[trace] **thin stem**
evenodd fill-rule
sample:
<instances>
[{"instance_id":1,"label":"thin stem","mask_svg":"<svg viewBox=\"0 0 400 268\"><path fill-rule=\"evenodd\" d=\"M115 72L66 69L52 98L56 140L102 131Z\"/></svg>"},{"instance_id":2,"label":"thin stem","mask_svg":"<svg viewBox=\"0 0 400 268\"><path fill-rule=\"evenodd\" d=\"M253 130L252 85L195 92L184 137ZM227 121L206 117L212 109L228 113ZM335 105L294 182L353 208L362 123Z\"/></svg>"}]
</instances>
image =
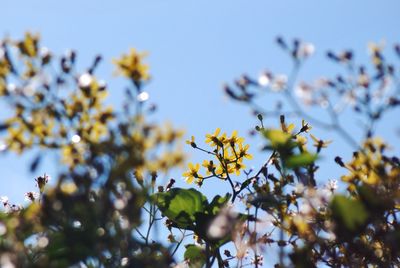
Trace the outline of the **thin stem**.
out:
<instances>
[{"instance_id":1,"label":"thin stem","mask_svg":"<svg viewBox=\"0 0 400 268\"><path fill-rule=\"evenodd\" d=\"M284 267L284 249L282 244L279 248L279 263L280 267ZM284 232L282 228L280 228L279 236L280 242L282 242L284 238Z\"/></svg>"},{"instance_id":2,"label":"thin stem","mask_svg":"<svg viewBox=\"0 0 400 268\"><path fill-rule=\"evenodd\" d=\"M184 240L186 237L185 235L186 231L186 229L182 234L182 238L180 240L177 244L175 248L171 254L171 256L172 258L177 251L181 244Z\"/></svg>"},{"instance_id":3,"label":"thin stem","mask_svg":"<svg viewBox=\"0 0 400 268\"><path fill-rule=\"evenodd\" d=\"M208 154L216 155L216 153L212 152L206 150L196 146L196 150L197 149Z\"/></svg>"},{"instance_id":4,"label":"thin stem","mask_svg":"<svg viewBox=\"0 0 400 268\"><path fill-rule=\"evenodd\" d=\"M258 268L258 264L257 243L258 245L257 238L257 223L258 211L258 207L256 207L255 209L255 213L254 217L255 215L254 227L255 241L254 241L256 245L255 244L254 251L255 267Z\"/></svg>"},{"instance_id":5,"label":"thin stem","mask_svg":"<svg viewBox=\"0 0 400 268\"><path fill-rule=\"evenodd\" d=\"M210 256L210 250L208 242L206 242L206 268L210 268L211 267Z\"/></svg>"},{"instance_id":6,"label":"thin stem","mask_svg":"<svg viewBox=\"0 0 400 268\"><path fill-rule=\"evenodd\" d=\"M135 231L140 235L142 239L146 240L146 237L136 228L135 227Z\"/></svg>"},{"instance_id":7,"label":"thin stem","mask_svg":"<svg viewBox=\"0 0 400 268\"><path fill-rule=\"evenodd\" d=\"M150 203L149 221L149 223L145 238L145 242L147 246L149 243L149 238L151 230L152 227L155 221L156 208L154 204ZM151 190L153 194L154 192L154 186L153 184Z\"/></svg>"}]
</instances>

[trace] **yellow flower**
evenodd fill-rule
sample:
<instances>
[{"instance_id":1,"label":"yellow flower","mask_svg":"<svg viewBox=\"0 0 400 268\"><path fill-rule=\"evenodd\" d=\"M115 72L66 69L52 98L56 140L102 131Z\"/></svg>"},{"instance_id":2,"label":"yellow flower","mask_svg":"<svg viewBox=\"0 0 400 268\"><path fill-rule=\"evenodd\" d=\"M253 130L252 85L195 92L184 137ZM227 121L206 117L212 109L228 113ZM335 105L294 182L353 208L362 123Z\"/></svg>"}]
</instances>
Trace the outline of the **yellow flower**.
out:
<instances>
[{"instance_id":1,"label":"yellow flower","mask_svg":"<svg viewBox=\"0 0 400 268\"><path fill-rule=\"evenodd\" d=\"M65 164L71 169L75 167L76 165L81 164L85 161L84 160L85 149L82 143L77 143L79 144L72 144L64 146L61 149L61 161Z\"/></svg>"},{"instance_id":2,"label":"yellow flower","mask_svg":"<svg viewBox=\"0 0 400 268\"><path fill-rule=\"evenodd\" d=\"M5 59L1 59L0 57L0 79L1 77L0 81L5 90L5 83L4 78L9 74L10 70L10 66L7 60Z\"/></svg>"},{"instance_id":3,"label":"yellow flower","mask_svg":"<svg viewBox=\"0 0 400 268\"><path fill-rule=\"evenodd\" d=\"M303 136L300 135L296 135L296 141L301 151L307 151L306 145L307 143L307 138Z\"/></svg>"},{"instance_id":4,"label":"yellow flower","mask_svg":"<svg viewBox=\"0 0 400 268\"><path fill-rule=\"evenodd\" d=\"M142 53L137 52L133 47L128 54L123 54L120 58L113 61L117 66L117 71L126 77L132 79L136 83L140 83L144 81L149 80L150 76L148 72L149 68L148 65L143 63L143 59L147 56L147 53L140 52Z\"/></svg>"},{"instance_id":5,"label":"yellow flower","mask_svg":"<svg viewBox=\"0 0 400 268\"><path fill-rule=\"evenodd\" d=\"M229 141L228 140L226 136L226 133L223 133L219 138L218 136L219 141L223 144L225 144Z\"/></svg>"},{"instance_id":6,"label":"yellow flower","mask_svg":"<svg viewBox=\"0 0 400 268\"><path fill-rule=\"evenodd\" d=\"M318 153L321 149L322 148L326 148L331 142L332 144L332 140L324 141L315 137L314 135L310 134L310 135L314 142L313 146L316 147L317 147L317 151Z\"/></svg>"},{"instance_id":7,"label":"yellow flower","mask_svg":"<svg viewBox=\"0 0 400 268\"><path fill-rule=\"evenodd\" d=\"M204 160L202 166L206 168L206 175L209 175L215 172L216 168L216 167L213 161L212 160L208 161L209 160Z\"/></svg>"},{"instance_id":8,"label":"yellow flower","mask_svg":"<svg viewBox=\"0 0 400 268\"><path fill-rule=\"evenodd\" d=\"M198 164L198 163L194 165L191 163L188 164L189 169L190 170L184 173L183 172L183 177L187 178L185 179L187 183L192 183L195 178L200 178L202 177L198 175L198 172L200 168L200 164Z\"/></svg>"},{"instance_id":9,"label":"yellow flower","mask_svg":"<svg viewBox=\"0 0 400 268\"><path fill-rule=\"evenodd\" d=\"M238 162L234 163L233 170L237 176L239 176L242 169L244 169L247 167L240 161L236 161Z\"/></svg>"},{"instance_id":10,"label":"yellow flower","mask_svg":"<svg viewBox=\"0 0 400 268\"><path fill-rule=\"evenodd\" d=\"M239 145L239 159L244 159L242 158L251 159L254 157L250 154L248 154L249 145L248 144L243 147L243 146L240 142Z\"/></svg>"},{"instance_id":11,"label":"yellow flower","mask_svg":"<svg viewBox=\"0 0 400 268\"><path fill-rule=\"evenodd\" d=\"M19 154L20 154L26 149L30 148L33 144L34 140L32 139L34 138L30 133L26 134L25 130L28 130L23 126L17 126L15 127L10 127L7 129L8 133L8 135L5 139L5 143L7 144L9 150L13 151Z\"/></svg>"},{"instance_id":12,"label":"yellow flower","mask_svg":"<svg viewBox=\"0 0 400 268\"><path fill-rule=\"evenodd\" d=\"M98 121L97 121L92 124L88 126L88 127L85 131L83 136L89 141L92 143L97 143L108 134L108 129L106 125L102 124Z\"/></svg>"},{"instance_id":13,"label":"yellow flower","mask_svg":"<svg viewBox=\"0 0 400 268\"><path fill-rule=\"evenodd\" d=\"M245 140L241 137L239 137L237 136L238 132L236 131L237 130L233 131L231 136L228 140L227 138L227 143L228 141L233 148L236 145L234 144L239 144L243 142Z\"/></svg>"},{"instance_id":14,"label":"yellow flower","mask_svg":"<svg viewBox=\"0 0 400 268\"><path fill-rule=\"evenodd\" d=\"M208 134L207 133L205 142L211 145L212 146L223 146L223 144L219 138L218 136L220 133L220 128L217 128L213 134Z\"/></svg>"},{"instance_id":15,"label":"yellow flower","mask_svg":"<svg viewBox=\"0 0 400 268\"><path fill-rule=\"evenodd\" d=\"M341 177L343 181L351 183L356 184L360 181L366 184L375 185L379 183L383 180L391 180L391 178L395 178L397 180L399 172L398 168L392 169L391 165L387 162L383 161L383 156L382 154L387 145L382 139L375 137L366 140L363 145L364 151L363 153L359 152L354 154L352 161L346 164L346 166L350 173ZM394 175L393 177L390 175Z\"/></svg>"},{"instance_id":16,"label":"yellow flower","mask_svg":"<svg viewBox=\"0 0 400 268\"><path fill-rule=\"evenodd\" d=\"M306 132L306 133L310 131L312 128L303 118L302 123L302 129L301 127L300 132Z\"/></svg>"},{"instance_id":17,"label":"yellow flower","mask_svg":"<svg viewBox=\"0 0 400 268\"><path fill-rule=\"evenodd\" d=\"M25 35L25 39L17 44L21 54L25 55L29 57L34 57L37 55L38 49L39 35L32 35L31 33L27 32Z\"/></svg>"},{"instance_id":18,"label":"yellow flower","mask_svg":"<svg viewBox=\"0 0 400 268\"><path fill-rule=\"evenodd\" d=\"M135 179L137 180L139 184L143 184L144 178L144 168L142 167L137 167L137 168L133 170L133 174Z\"/></svg>"},{"instance_id":19,"label":"yellow flower","mask_svg":"<svg viewBox=\"0 0 400 268\"><path fill-rule=\"evenodd\" d=\"M223 179L225 179L227 178L227 174L231 174L235 172L234 167L231 165L227 165L226 169L223 165L220 164L216 169L215 174Z\"/></svg>"},{"instance_id":20,"label":"yellow flower","mask_svg":"<svg viewBox=\"0 0 400 268\"><path fill-rule=\"evenodd\" d=\"M221 149L216 157L218 160L219 161L223 161L229 163L235 161L237 158L234 150L231 148L224 147L223 150ZM233 153L230 153L231 152Z\"/></svg>"},{"instance_id":21,"label":"yellow flower","mask_svg":"<svg viewBox=\"0 0 400 268\"><path fill-rule=\"evenodd\" d=\"M190 145L194 148L198 147L197 146L195 142L195 137L193 136L191 136L191 140L187 140L186 143Z\"/></svg>"},{"instance_id":22,"label":"yellow flower","mask_svg":"<svg viewBox=\"0 0 400 268\"><path fill-rule=\"evenodd\" d=\"M288 127L283 119L281 122L281 128L283 132L290 134L292 134L293 130L294 130L295 126L293 123L289 124L289 125Z\"/></svg>"},{"instance_id":23,"label":"yellow flower","mask_svg":"<svg viewBox=\"0 0 400 268\"><path fill-rule=\"evenodd\" d=\"M184 135L184 131L180 130L176 130L172 128L171 124L166 124L163 132L162 139L165 143L170 144L179 139Z\"/></svg>"}]
</instances>

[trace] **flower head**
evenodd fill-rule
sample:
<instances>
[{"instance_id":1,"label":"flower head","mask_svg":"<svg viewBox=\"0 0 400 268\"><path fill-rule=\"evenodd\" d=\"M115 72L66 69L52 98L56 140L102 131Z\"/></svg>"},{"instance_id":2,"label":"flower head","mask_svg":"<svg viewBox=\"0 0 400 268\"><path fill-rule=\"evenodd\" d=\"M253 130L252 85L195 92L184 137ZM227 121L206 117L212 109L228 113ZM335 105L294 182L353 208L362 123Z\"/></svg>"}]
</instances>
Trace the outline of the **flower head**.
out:
<instances>
[{"instance_id":1,"label":"flower head","mask_svg":"<svg viewBox=\"0 0 400 268\"><path fill-rule=\"evenodd\" d=\"M148 72L149 69L148 65L143 63L143 59L147 56L147 53L141 52L137 52L133 47L128 54L123 54L119 59L113 60L117 67L117 70L121 75L131 79L136 83L139 84L144 81L149 80L150 76Z\"/></svg>"},{"instance_id":2,"label":"flower head","mask_svg":"<svg viewBox=\"0 0 400 268\"><path fill-rule=\"evenodd\" d=\"M197 146L195 142L195 137L193 136L191 136L191 140L187 140L186 143L190 145L194 148L198 147Z\"/></svg>"},{"instance_id":3,"label":"flower head","mask_svg":"<svg viewBox=\"0 0 400 268\"><path fill-rule=\"evenodd\" d=\"M215 173L216 167L213 161L211 160L204 160L202 166L206 168L206 174L209 175L213 173Z\"/></svg>"},{"instance_id":4,"label":"flower head","mask_svg":"<svg viewBox=\"0 0 400 268\"><path fill-rule=\"evenodd\" d=\"M187 172L183 173L183 177L187 178L185 179L187 183L192 183L195 178L197 178L198 179L203 177L199 176L198 172L200 168L200 164L194 164L190 163L188 164L189 170Z\"/></svg>"},{"instance_id":5,"label":"flower head","mask_svg":"<svg viewBox=\"0 0 400 268\"><path fill-rule=\"evenodd\" d=\"M42 194L43 191L45 186L48 182L50 178L48 175L44 174L43 176L40 176L35 179L35 180L37 184L37 186Z\"/></svg>"},{"instance_id":6,"label":"flower head","mask_svg":"<svg viewBox=\"0 0 400 268\"><path fill-rule=\"evenodd\" d=\"M25 199L28 201L33 202L37 199L39 198L39 194L37 192L33 192L32 191L25 193Z\"/></svg>"},{"instance_id":7,"label":"flower head","mask_svg":"<svg viewBox=\"0 0 400 268\"><path fill-rule=\"evenodd\" d=\"M314 135L310 134L310 135L314 142L313 146L317 148L317 152L320 152L321 148L326 148L331 142L332 144L332 140L330 140L324 141L315 137Z\"/></svg>"},{"instance_id":8,"label":"flower head","mask_svg":"<svg viewBox=\"0 0 400 268\"><path fill-rule=\"evenodd\" d=\"M244 147L240 142L239 147L239 153L238 151L239 159L247 158L245 159L252 159L253 157L252 155L248 153L249 146L247 143Z\"/></svg>"},{"instance_id":9,"label":"flower head","mask_svg":"<svg viewBox=\"0 0 400 268\"><path fill-rule=\"evenodd\" d=\"M9 198L6 196L1 196L0 199L0 204L1 202L4 206L5 208L9 203Z\"/></svg>"},{"instance_id":10,"label":"flower head","mask_svg":"<svg viewBox=\"0 0 400 268\"><path fill-rule=\"evenodd\" d=\"M238 133L235 129L235 131L233 131L231 137L225 140L230 143L229 144L233 147L236 145L234 144L240 144L245 140L241 137L237 137Z\"/></svg>"},{"instance_id":11,"label":"flower head","mask_svg":"<svg viewBox=\"0 0 400 268\"><path fill-rule=\"evenodd\" d=\"M221 137L219 137L220 131L221 131L220 128L217 128L213 134L208 134L207 133L205 142L211 145L212 146L218 146L222 147L223 145L223 141L226 139L225 134L221 135Z\"/></svg>"}]
</instances>

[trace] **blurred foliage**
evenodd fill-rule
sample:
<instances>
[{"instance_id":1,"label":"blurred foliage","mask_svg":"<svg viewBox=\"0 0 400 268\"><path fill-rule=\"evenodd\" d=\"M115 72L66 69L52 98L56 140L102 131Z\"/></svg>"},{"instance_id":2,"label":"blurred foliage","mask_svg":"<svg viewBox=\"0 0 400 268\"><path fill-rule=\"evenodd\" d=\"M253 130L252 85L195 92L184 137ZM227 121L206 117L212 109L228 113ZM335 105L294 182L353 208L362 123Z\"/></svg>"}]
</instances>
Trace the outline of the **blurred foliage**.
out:
<instances>
[{"instance_id":1,"label":"blurred foliage","mask_svg":"<svg viewBox=\"0 0 400 268\"><path fill-rule=\"evenodd\" d=\"M3 99L11 107L12 116L4 120L2 124L4 146L6 150L22 154L38 149L39 153L30 166L34 173L47 151L55 151L60 157L60 172L53 187L47 186L49 175L39 176L36 180L40 193L26 194L33 203L25 208L13 205L7 200L2 201L7 212L0 215L2 227L0 249L2 266L9 262L16 267L68 267L79 264L94 267L111 267L124 266L139 267L168 266L172 259L167 249L160 244L141 239L131 234L144 222L142 209L147 199L152 182L144 181L145 176L151 176L155 180L158 172L163 173L183 162L183 155L177 147L176 140L182 135L182 131L167 127L150 124L145 121L142 100L135 97L144 92L141 83L148 79L147 70L142 61L142 55L133 51L116 61L118 68L127 68L122 73L134 82L126 92L127 97L122 107L140 106L142 110L130 111L129 107L119 112L104 103L109 90L105 82L95 77L95 70L102 58L98 55L87 70L80 72L76 69L77 53L72 50L58 60L47 48L40 46L39 35L28 33L22 41L6 39L1 42L1 61L0 91Z\"/></svg>"},{"instance_id":2,"label":"blurred foliage","mask_svg":"<svg viewBox=\"0 0 400 268\"><path fill-rule=\"evenodd\" d=\"M196 184L198 189L176 188L174 178L167 179L169 170L182 164L186 158L180 148L183 132L168 125L157 125L146 120L156 107L147 103L148 93L144 89L150 79L149 66L144 62L146 55L133 49L114 61L118 73L129 81L121 111L107 105L106 98L109 91L107 84L95 75L102 56L96 56L87 70L77 70L77 52L71 51L58 58L48 48L41 46L39 35L27 33L22 40L3 39L0 49L0 95L9 108L0 124L1 140L0 148L5 153L27 154L34 157L28 168L35 174L49 152L60 156L53 184L48 173L34 179L38 190L24 194L31 204L25 207L14 204L4 196L0 200L5 209L0 214L0 267L196 267L263 266L264 254L277 250L276 267L315 267L323 264L329 267L396 267L400 265L400 226L398 222L400 203L400 163L399 158L388 154L389 145L376 136L376 124L388 111L398 106L399 73L394 65L387 63L380 46L370 45L373 75L363 66L356 66L351 51L326 53L329 59L347 68L351 74L321 81L313 85L295 82L298 70L314 50L313 45L296 40L291 44L278 37L277 42L293 61L294 70L291 77L264 72L257 80L244 75L235 82L235 89L227 85L223 88L230 98L249 106L255 113L259 122L252 133L262 136L265 142L261 152L266 161L258 168L247 169L245 164L253 159L249 144L235 131L229 136L218 128L200 143L193 135L186 143L193 149L208 156L202 163L188 163L188 169L182 175L187 182ZM340 178L347 192L336 193L338 183L334 178L322 184L318 175L320 156L332 142L311 135L311 125L334 131L355 150L351 160L344 162L342 156L336 156L334 160L346 173ZM339 121L340 114L348 106L364 120L363 141L359 142ZM276 111L263 111L257 103L260 93L281 94L286 102L276 105ZM223 194L209 198L200 191L202 186L216 180L228 186ZM323 121L303 109L304 104L325 109L331 121ZM278 128L264 127L264 117L279 117ZM288 124L289 114L299 117ZM400 46L396 45L395 52L400 57ZM286 103L293 111L284 110Z\"/></svg>"}]
</instances>

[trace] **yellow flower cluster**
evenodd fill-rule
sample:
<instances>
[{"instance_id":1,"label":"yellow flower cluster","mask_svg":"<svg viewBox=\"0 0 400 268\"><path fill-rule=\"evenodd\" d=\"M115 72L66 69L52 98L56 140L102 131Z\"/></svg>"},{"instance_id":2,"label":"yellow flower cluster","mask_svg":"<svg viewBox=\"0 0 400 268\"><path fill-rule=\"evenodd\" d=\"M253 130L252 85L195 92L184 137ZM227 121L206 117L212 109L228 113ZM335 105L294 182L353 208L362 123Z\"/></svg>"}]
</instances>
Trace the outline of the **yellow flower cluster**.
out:
<instances>
[{"instance_id":1,"label":"yellow flower cluster","mask_svg":"<svg viewBox=\"0 0 400 268\"><path fill-rule=\"evenodd\" d=\"M33 58L37 56L39 49L39 45L38 47L40 35L38 34L33 34L29 32L27 32L24 39L16 43L22 55Z\"/></svg>"},{"instance_id":2,"label":"yellow flower cluster","mask_svg":"<svg viewBox=\"0 0 400 268\"><path fill-rule=\"evenodd\" d=\"M133 47L128 54L123 54L119 59L115 59L114 62L116 64L118 73L122 74L121 75L133 80L136 84L140 84L142 82L149 80L150 76L149 73L149 69L148 65L143 63L143 58L147 57L147 53L143 52L137 52Z\"/></svg>"},{"instance_id":3,"label":"yellow flower cluster","mask_svg":"<svg viewBox=\"0 0 400 268\"><path fill-rule=\"evenodd\" d=\"M72 71L76 55L72 52L61 59L62 73L55 82L50 84L44 77L51 76L54 70L49 70L47 64L55 59L47 49L40 46L39 36L27 33L21 41L6 40L0 48L0 95L11 100L14 112L13 116L0 123L4 125L5 135L1 137L7 150L21 153L36 146L40 146L44 149L57 149L60 153L61 161L68 169L72 170L79 166L88 166L94 158L109 154L116 154L115 164L133 169L137 179L142 181L146 174L151 174L157 171L164 172L183 162L184 156L177 146L184 132L174 129L171 125L159 126L146 123L142 116L130 116L121 121L120 115L109 106L105 105L108 89L106 83L95 76L93 69L80 74ZM149 79L148 66L142 62L146 53L138 53L135 49L131 49L130 53L115 60L118 69L122 75L138 83ZM11 59L23 59L23 72L18 71L20 83L7 84L7 78L19 64L14 66ZM17 52L17 57L11 57L7 52Z\"/></svg>"},{"instance_id":4,"label":"yellow flower cluster","mask_svg":"<svg viewBox=\"0 0 400 268\"><path fill-rule=\"evenodd\" d=\"M387 146L382 139L376 137L365 140L363 147L364 151L355 153L352 160L344 166L350 171L347 175L342 176L342 180L350 184L350 190L360 183L364 183L370 185L377 185L382 184L388 185L398 181L400 174L400 167L395 165L384 156L384 152Z\"/></svg>"},{"instance_id":5,"label":"yellow flower cluster","mask_svg":"<svg viewBox=\"0 0 400 268\"><path fill-rule=\"evenodd\" d=\"M199 163L195 164L189 163L189 170L183 173L183 175L188 183L192 183L196 179L196 184L201 185L204 179L215 177L222 179L228 179L231 174L240 175L241 171L245 169L245 166L243 162L244 159L252 159L252 155L248 153L249 148L249 144L243 144L244 140L242 137L238 137L237 131L233 131L232 135L229 138L226 133L220 134L221 131L218 127L213 134L207 134L205 141L213 150L209 151L203 149L197 146L197 145L193 136L190 141L187 141L192 147L214 155L215 159L213 160L204 160L202 165L205 169L205 176L199 174L200 167Z\"/></svg>"},{"instance_id":6,"label":"yellow flower cluster","mask_svg":"<svg viewBox=\"0 0 400 268\"><path fill-rule=\"evenodd\" d=\"M285 141L289 137L294 139L298 147L301 152L308 152L307 146L308 140L305 134L309 133L309 137L310 136L313 141L313 147L315 147L318 154L322 148L327 148L329 144L331 144L333 140L323 140L318 138L309 132L313 128L303 118L300 130L297 133L295 130L296 126L292 123L287 126L283 118L281 118L281 133L278 129L275 134L275 138L279 138Z\"/></svg>"},{"instance_id":7,"label":"yellow flower cluster","mask_svg":"<svg viewBox=\"0 0 400 268\"><path fill-rule=\"evenodd\" d=\"M8 95L7 88L6 77L11 73L17 74L16 73L15 67L12 62L12 58L9 54L9 50L5 47L10 44L16 48L19 53L19 57L24 60L22 65L24 69L21 73L21 78L26 79L32 78L38 73L38 69L35 63L36 58L38 57L39 45L39 35L27 32L22 40L17 42L13 42L7 39L3 40L0 49L0 96Z\"/></svg>"},{"instance_id":8,"label":"yellow flower cluster","mask_svg":"<svg viewBox=\"0 0 400 268\"><path fill-rule=\"evenodd\" d=\"M184 134L185 133L181 130L174 129L169 123L162 126L149 125L142 122L143 126L141 131L138 129L132 134L135 146L135 152L141 154L140 158L144 159L144 161L135 166L134 175L137 181L142 184L147 176L151 176L159 172L167 173L172 168L182 164L185 157L180 147L179 142Z\"/></svg>"}]
</instances>

